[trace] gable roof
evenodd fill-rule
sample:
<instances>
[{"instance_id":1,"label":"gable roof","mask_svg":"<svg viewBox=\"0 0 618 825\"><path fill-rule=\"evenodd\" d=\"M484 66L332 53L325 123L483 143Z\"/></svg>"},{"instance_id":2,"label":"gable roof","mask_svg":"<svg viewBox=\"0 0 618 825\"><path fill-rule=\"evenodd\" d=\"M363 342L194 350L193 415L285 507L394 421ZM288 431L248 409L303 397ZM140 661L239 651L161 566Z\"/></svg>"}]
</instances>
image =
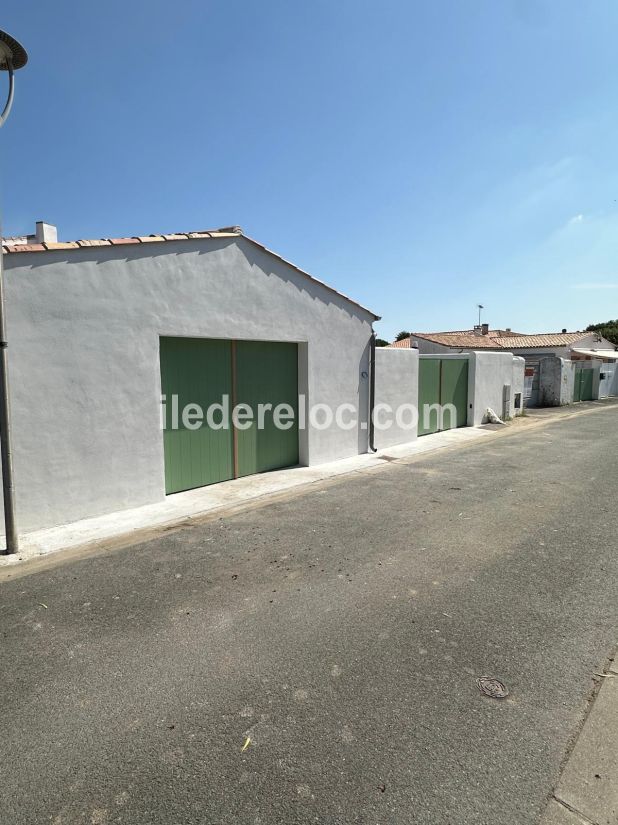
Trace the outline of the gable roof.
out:
<instances>
[{"instance_id":1,"label":"gable roof","mask_svg":"<svg viewBox=\"0 0 618 825\"><path fill-rule=\"evenodd\" d=\"M376 320L380 320L380 316L346 295L311 275L307 272L243 233L242 227L235 226L191 232L117 238L84 239L68 242L54 242L26 243L20 242L16 239L6 239L2 244L2 254L13 254L34 253L56 251L70 251L78 249L139 244L191 241L218 238L237 238L241 237L258 248L294 269L299 273L367 313Z\"/></svg>"},{"instance_id":2,"label":"gable roof","mask_svg":"<svg viewBox=\"0 0 618 825\"><path fill-rule=\"evenodd\" d=\"M411 347L411 339L420 338L444 346L453 348L507 350L549 347L566 347L581 340L591 333L580 332L562 333L546 333L530 335L508 332L504 330L491 330L485 335L478 334L471 331L432 333L412 333L410 337L388 345L392 347Z\"/></svg>"},{"instance_id":3,"label":"gable roof","mask_svg":"<svg viewBox=\"0 0 618 825\"><path fill-rule=\"evenodd\" d=\"M462 332L430 333L413 333L411 337L421 338L428 341L450 347L457 348L465 347L470 348L494 348L498 346L495 342L494 336L491 332L485 335L475 333L474 331L460 331Z\"/></svg>"},{"instance_id":4,"label":"gable roof","mask_svg":"<svg viewBox=\"0 0 618 825\"><path fill-rule=\"evenodd\" d=\"M471 330L460 331L428 333L419 333L415 332L409 337L388 345L392 347L411 347L411 341L415 339L421 339L444 346L454 348L472 348L476 349L487 348L500 348L500 345L496 343L496 339L501 330L490 331L487 335L482 335Z\"/></svg>"},{"instance_id":5,"label":"gable roof","mask_svg":"<svg viewBox=\"0 0 618 825\"><path fill-rule=\"evenodd\" d=\"M547 333L528 335L513 337L506 337L498 339L500 346L507 349L518 348L559 347L563 347L568 346L586 337L591 333L579 332L567 333Z\"/></svg>"},{"instance_id":6,"label":"gable roof","mask_svg":"<svg viewBox=\"0 0 618 825\"><path fill-rule=\"evenodd\" d=\"M406 338L393 342L387 345L386 348L410 348L411 344L410 337L406 337Z\"/></svg>"}]
</instances>

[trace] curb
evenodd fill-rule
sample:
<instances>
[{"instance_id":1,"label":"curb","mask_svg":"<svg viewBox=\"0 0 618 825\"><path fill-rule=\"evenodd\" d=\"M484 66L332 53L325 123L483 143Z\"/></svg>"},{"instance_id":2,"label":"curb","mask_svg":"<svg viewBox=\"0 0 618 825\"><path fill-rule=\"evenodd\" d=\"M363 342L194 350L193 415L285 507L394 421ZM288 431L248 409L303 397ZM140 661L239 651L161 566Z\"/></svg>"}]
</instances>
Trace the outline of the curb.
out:
<instances>
[{"instance_id":1,"label":"curb","mask_svg":"<svg viewBox=\"0 0 618 825\"><path fill-rule=\"evenodd\" d=\"M615 744L618 739L618 663L612 659L605 671L593 674L601 683L591 702L586 716L539 825L616 825L618 821L618 749Z\"/></svg>"}]
</instances>

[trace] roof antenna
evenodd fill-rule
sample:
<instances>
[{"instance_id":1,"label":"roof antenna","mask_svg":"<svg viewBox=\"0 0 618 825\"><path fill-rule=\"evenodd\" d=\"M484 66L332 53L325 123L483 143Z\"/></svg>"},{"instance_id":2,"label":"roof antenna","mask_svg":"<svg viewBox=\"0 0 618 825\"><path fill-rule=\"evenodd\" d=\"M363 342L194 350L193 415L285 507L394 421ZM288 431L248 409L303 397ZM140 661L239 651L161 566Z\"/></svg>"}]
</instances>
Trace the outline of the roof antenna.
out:
<instances>
[{"instance_id":1,"label":"roof antenna","mask_svg":"<svg viewBox=\"0 0 618 825\"><path fill-rule=\"evenodd\" d=\"M484 308L485 307L481 304L477 304L477 306L479 313L479 318L478 322L479 328L481 325L481 313Z\"/></svg>"}]
</instances>

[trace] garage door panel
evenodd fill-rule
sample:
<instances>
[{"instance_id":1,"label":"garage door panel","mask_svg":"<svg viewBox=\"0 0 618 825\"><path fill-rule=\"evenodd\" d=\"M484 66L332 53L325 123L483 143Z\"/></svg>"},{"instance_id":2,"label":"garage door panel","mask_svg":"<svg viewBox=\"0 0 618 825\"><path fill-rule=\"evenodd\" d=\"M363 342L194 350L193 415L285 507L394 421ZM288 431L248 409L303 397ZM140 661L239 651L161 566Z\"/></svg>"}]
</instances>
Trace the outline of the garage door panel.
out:
<instances>
[{"instance_id":1,"label":"garage door panel","mask_svg":"<svg viewBox=\"0 0 618 825\"><path fill-rule=\"evenodd\" d=\"M593 400L593 393L594 373L593 369L588 368L583 370L582 391L581 396L583 401L588 401Z\"/></svg>"},{"instance_id":2,"label":"garage door panel","mask_svg":"<svg viewBox=\"0 0 618 825\"><path fill-rule=\"evenodd\" d=\"M441 375L441 405L449 404L454 406L456 413L456 417L454 421L450 412L445 412L443 416L443 429L467 426L468 382L468 361L461 359L443 359Z\"/></svg>"},{"instance_id":3,"label":"garage door panel","mask_svg":"<svg viewBox=\"0 0 618 825\"><path fill-rule=\"evenodd\" d=\"M238 341L236 345L236 403L246 403L253 410L254 421L248 429L237 431L238 476L242 476L298 464L298 353L296 344L277 342L260 342ZM292 427L285 430L275 427L273 411L280 404L287 404L292 409L294 418ZM263 415L263 427L258 427L259 405L272 405Z\"/></svg>"},{"instance_id":4,"label":"garage door panel","mask_svg":"<svg viewBox=\"0 0 618 825\"><path fill-rule=\"evenodd\" d=\"M419 363L419 380L418 411L419 415L418 426L418 434L423 435L437 432L439 428L439 419L438 412L436 408L426 415L426 409L430 406L439 405L440 401L440 358L432 359L420 358Z\"/></svg>"},{"instance_id":5,"label":"garage door panel","mask_svg":"<svg viewBox=\"0 0 618 825\"><path fill-rule=\"evenodd\" d=\"M573 400L576 402L593 400L594 376L594 370L590 368L581 366L577 366L575 370Z\"/></svg>"},{"instance_id":6,"label":"garage door panel","mask_svg":"<svg viewBox=\"0 0 618 825\"><path fill-rule=\"evenodd\" d=\"M198 429L188 429L183 421L183 410L190 404L197 404L205 414L211 404L221 404L224 397L231 396L232 383L231 366L231 345L229 341L181 338L160 338L162 392L166 402L166 417L164 435L165 485L167 494L214 483L233 478L232 432L228 413L226 418L227 428L210 428L205 420ZM174 406L177 410L177 421L174 420ZM217 413L216 424L223 419Z\"/></svg>"}]
</instances>

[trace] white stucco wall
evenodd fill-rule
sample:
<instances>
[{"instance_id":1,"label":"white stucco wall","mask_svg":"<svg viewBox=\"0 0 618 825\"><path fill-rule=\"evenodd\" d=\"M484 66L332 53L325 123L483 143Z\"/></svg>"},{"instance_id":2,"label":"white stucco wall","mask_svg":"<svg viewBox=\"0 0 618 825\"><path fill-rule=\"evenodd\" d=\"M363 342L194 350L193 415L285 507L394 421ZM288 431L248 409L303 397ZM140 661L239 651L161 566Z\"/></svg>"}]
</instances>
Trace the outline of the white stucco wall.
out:
<instances>
[{"instance_id":1,"label":"white stucco wall","mask_svg":"<svg viewBox=\"0 0 618 825\"><path fill-rule=\"evenodd\" d=\"M555 356L565 358L569 358L570 351L568 347L549 347L537 348L539 347L526 349L522 348L517 348L510 350L515 354L529 361L535 361L543 358Z\"/></svg>"},{"instance_id":2,"label":"white stucco wall","mask_svg":"<svg viewBox=\"0 0 618 825\"><path fill-rule=\"evenodd\" d=\"M394 413L402 405L412 405L414 409L418 409L418 385L419 355L417 349L403 349L377 348L375 355L376 376L375 381L375 405L387 404ZM417 427L410 429L404 425L411 420L408 411L402 419L404 426L398 426L394 415L389 415L386 409L382 407L382 412L376 409L378 421L393 421L392 426L384 430L375 427L374 443L377 449L413 441L417 438Z\"/></svg>"},{"instance_id":3,"label":"white stucco wall","mask_svg":"<svg viewBox=\"0 0 618 825\"><path fill-rule=\"evenodd\" d=\"M452 348L420 338L415 338L411 339L418 344L418 350L421 355L426 354L436 354L440 355L457 354L457 350L453 350Z\"/></svg>"},{"instance_id":4,"label":"white stucco wall","mask_svg":"<svg viewBox=\"0 0 618 825\"><path fill-rule=\"evenodd\" d=\"M521 392L523 398L523 359L514 357L511 353L505 353L476 351L469 353L469 409L468 426L477 426L487 421L486 410L490 408L501 417L506 413L503 408L504 390L505 385L510 385L510 401L508 409L508 417L515 417L515 393Z\"/></svg>"},{"instance_id":5,"label":"white stucco wall","mask_svg":"<svg viewBox=\"0 0 618 825\"><path fill-rule=\"evenodd\" d=\"M576 366L574 362L568 359L563 359L562 378L561 405L564 405L572 403L574 394L575 374L575 370Z\"/></svg>"},{"instance_id":6,"label":"white stucco wall","mask_svg":"<svg viewBox=\"0 0 618 825\"><path fill-rule=\"evenodd\" d=\"M511 413L512 417L523 414L524 408L525 359L514 355L512 367L512 411ZM519 394L519 408L516 408L515 403L516 394Z\"/></svg>"},{"instance_id":7,"label":"white stucco wall","mask_svg":"<svg viewBox=\"0 0 618 825\"><path fill-rule=\"evenodd\" d=\"M159 336L187 336L300 342L299 390L307 394L308 403L352 403L360 410L358 425L352 431L309 429L300 442L301 462L315 464L367 451L369 344L373 316L247 240L239 237L5 255L7 312L18 527L21 532L161 500L164 496L164 472L160 409Z\"/></svg>"},{"instance_id":8,"label":"white stucco wall","mask_svg":"<svg viewBox=\"0 0 618 825\"><path fill-rule=\"evenodd\" d=\"M540 407L562 406L572 403L574 391L575 363L567 359L556 357L546 357L539 360L539 396L538 403Z\"/></svg>"}]
</instances>

